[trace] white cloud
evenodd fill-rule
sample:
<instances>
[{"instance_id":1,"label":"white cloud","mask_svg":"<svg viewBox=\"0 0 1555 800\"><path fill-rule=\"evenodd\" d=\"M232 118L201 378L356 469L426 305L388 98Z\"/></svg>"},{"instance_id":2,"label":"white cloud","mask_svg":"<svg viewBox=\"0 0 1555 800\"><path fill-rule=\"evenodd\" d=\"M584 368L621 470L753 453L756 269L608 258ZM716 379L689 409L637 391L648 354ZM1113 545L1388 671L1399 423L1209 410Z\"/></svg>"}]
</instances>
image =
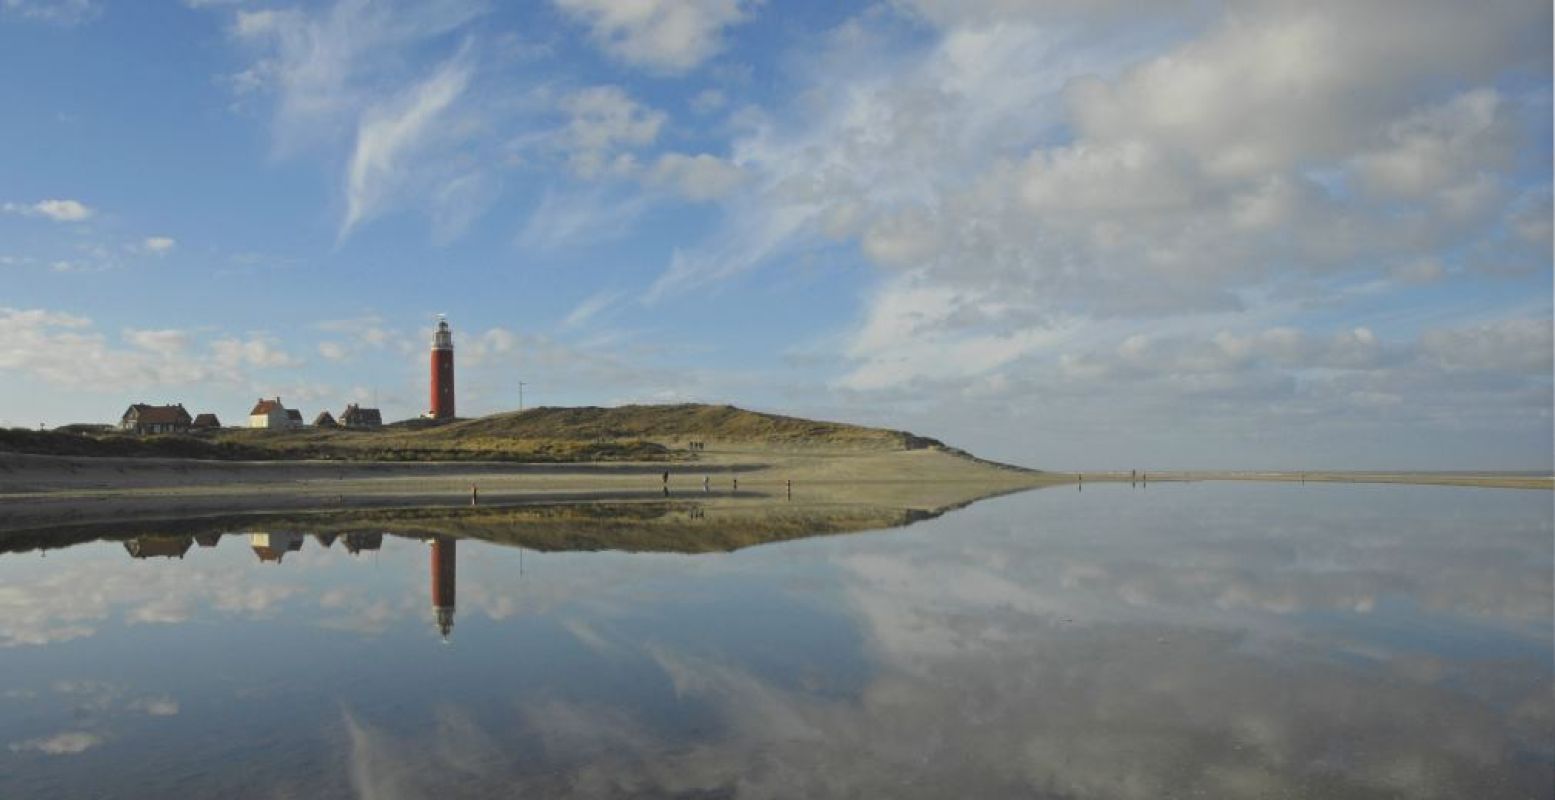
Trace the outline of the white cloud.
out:
<instances>
[{"instance_id":1,"label":"white cloud","mask_svg":"<svg viewBox=\"0 0 1555 800\"><path fill-rule=\"evenodd\" d=\"M1421 347L1425 357L1445 370L1454 371L1472 370L1479 371L1524 373L1534 375L1547 374L1551 368L1551 354L1555 352L1555 340L1552 335L1552 321L1547 319L1506 319L1470 327L1427 331L1421 338Z\"/></svg>"},{"instance_id":2,"label":"white cloud","mask_svg":"<svg viewBox=\"0 0 1555 800\"><path fill-rule=\"evenodd\" d=\"M571 119L558 135L558 143L569 155L570 166L578 176L588 179L611 175L629 175L639 168L632 152L656 142L667 117L663 112L640 104L619 87L604 85L582 89L561 98L560 107Z\"/></svg>"},{"instance_id":3,"label":"white cloud","mask_svg":"<svg viewBox=\"0 0 1555 800\"><path fill-rule=\"evenodd\" d=\"M180 353L187 349L189 342L189 334L185 331L175 329L153 330L126 329L123 335L124 340L134 346L151 352L170 355Z\"/></svg>"},{"instance_id":4,"label":"white cloud","mask_svg":"<svg viewBox=\"0 0 1555 800\"><path fill-rule=\"evenodd\" d=\"M3 0L0 4L0 11L5 14L36 21L64 26L71 26L91 21L101 13L101 4L96 0Z\"/></svg>"},{"instance_id":5,"label":"white cloud","mask_svg":"<svg viewBox=\"0 0 1555 800\"><path fill-rule=\"evenodd\" d=\"M258 334L245 337L227 336L210 340L204 348L194 346L203 337L178 329L149 330L125 329L117 343L97 329L89 318L38 309L21 310L0 307L0 333L6 345L0 346L0 373L10 371L31 376L55 385L97 391L113 392L158 387L190 386L216 382L232 386L244 385L253 370L299 366L302 362L285 351L274 338Z\"/></svg>"},{"instance_id":6,"label":"white cloud","mask_svg":"<svg viewBox=\"0 0 1555 800\"><path fill-rule=\"evenodd\" d=\"M720 52L724 48L723 35L725 29L749 19L761 0L633 0L629 3L610 0L553 0L556 6L569 16L589 27L591 38L611 56L626 63L644 67L656 72L674 74L687 72Z\"/></svg>"},{"instance_id":7,"label":"white cloud","mask_svg":"<svg viewBox=\"0 0 1555 800\"><path fill-rule=\"evenodd\" d=\"M441 65L430 77L391 101L366 109L360 122L347 176L347 212L341 228L341 237L347 235L355 225L379 211L388 196L408 183L406 159L416 156L447 123L443 117L468 86L471 77L468 50Z\"/></svg>"},{"instance_id":8,"label":"white cloud","mask_svg":"<svg viewBox=\"0 0 1555 800\"><path fill-rule=\"evenodd\" d=\"M966 330L980 322L996 320L1003 311L997 301L940 287L914 285L911 278L886 287L871 300L864 325L852 335L845 354L858 365L836 383L840 388L866 391L893 388L921 381L948 381L963 380L995 370L1055 340L1056 332L1038 328L1015 329L1006 331Z\"/></svg>"},{"instance_id":9,"label":"white cloud","mask_svg":"<svg viewBox=\"0 0 1555 800\"><path fill-rule=\"evenodd\" d=\"M43 216L57 222L81 222L95 215L95 211L77 200L65 199L47 199L30 204L7 203L0 205L0 209L6 212L30 216Z\"/></svg>"},{"instance_id":10,"label":"white cloud","mask_svg":"<svg viewBox=\"0 0 1555 800\"><path fill-rule=\"evenodd\" d=\"M349 353L346 347L342 343L331 341L323 341L318 344L317 349L321 356L332 361L344 361L349 357Z\"/></svg>"},{"instance_id":11,"label":"white cloud","mask_svg":"<svg viewBox=\"0 0 1555 800\"><path fill-rule=\"evenodd\" d=\"M103 737L94 733L73 731L60 733L52 736L11 743L8 748L13 752L37 751L47 755L76 755L103 743Z\"/></svg>"},{"instance_id":12,"label":"white cloud","mask_svg":"<svg viewBox=\"0 0 1555 800\"><path fill-rule=\"evenodd\" d=\"M901 37L866 13L819 40L793 78L800 84L790 106L740 111L729 153L747 179L727 200L722 227L674 251L648 300L792 259L829 237L886 270L862 307L862 319L827 344L848 359L831 382L860 409L890 399L895 409L922 407L925 424L969 431L1038 395L1044 412L1056 418L1127 421L1236 414L1238 431L1279 430L1327 418L1328 444L1350 437L1335 431L1364 418L1364 404L1397 403L1388 430L1436 426L1547 429L1548 413L1508 422L1548 399L1548 345L1493 336L1466 337L1502 353L1519 352L1545 370L1448 379L1443 365L1467 363L1474 345L1440 333L1423 341L1418 326L1443 322L1411 314L1408 324L1315 331L1312 318L1410 304L1421 283L1459 279L1475 270L1548 270L1548 177L1525 166L1538 161L1544 98L1515 87L1547 79L1547 8L1500 1L1468 13L1458 4L1251 3L1199 8L1170 26L1143 25L1120 4L921 1L901 4L932 28ZM1169 368L1153 369L1117 350L1132 335L1141 339ZM1506 317L1547 316L1536 306L1503 312ZM1020 448L1007 436L996 443L1014 456ZM1452 403L1495 405L1495 415Z\"/></svg>"},{"instance_id":13,"label":"white cloud","mask_svg":"<svg viewBox=\"0 0 1555 800\"><path fill-rule=\"evenodd\" d=\"M285 352L274 339L261 335L255 335L245 339L234 337L219 339L210 344L215 363L235 371L246 367L259 368L293 367L301 365L302 361Z\"/></svg>"},{"instance_id":14,"label":"white cloud","mask_svg":"<svg viewBox=\"0 0 1555 800\"><path fill-rule=\"evenodd\" d=\"M578 192L546 191L516 238L516 243L525 249L542 250L560 250L583 246L592 246L618 239L631 233L637 221L649 206L649 198L640 194L622 196L602 188Z\"/></svg>"},{"instance_id":15,"label":"white cloud","mask_svg":"<svg viewBox=\"0 0 1555 800\"><path fill-rule=\"evenodd\" d=\"M563 328L574 328L584 325L603 311L619 302L622 298L621 292L602 291L588 297L578 304L563 320Z\"/></svg>"},{"instance_id":16,"label":"white cloud","mask_svg":"<svg viewBox=\"0 0 1555 800\"><path fill-rule=\"evenodd\" d=\"M162 254L170 252L176 247L176 240L170 237L160 236L152 236L143 240L142 245L147 251L158 254Z\"/></svg>"},{"instance_id":17,"label":"white cloud","mask_svg":"<svg viewBox=\"0 0 1555 800\"><path fill-rule=\"evenodd\" d=\"M650 176L651 182L672 187L680 194L689 199L699 201L715 200L727 196L743 184L746 177L739 167L723 159L707 154L689 156L677 153L669 153L661 156L654 166Z\"/></svg>"},{"instance_id":18,"label":"white cloud","mask_svg":"<svg viewBox=\"0 0 1555 800\"><path fill-rule=\"evenodd\" d=\"M724 107L729 100L723 91L716 89L706 89L697 93L690 102L691 108L698 114L708 114L714 112Z\"/></svg>"},{"instance_id":19,"label":"white cloud","mask_svg":"<svg viewBox=\"0 0 1555 800\"><path fill-rule=\"evenodd\" d=\"M140 698L132 701L126 706L132 710L142 711L151 716L176 716L180 710L180 705L176 699L164 696Z\"/></svg>"},{"instance_id":20,"label":"white cloud","mask_svg":"<svg viewBox=\"0 0 1555 800\"><path fill-rule=\"evenodd\" d=\"M343 173L345 208L340 228L342 238L372 216L402 208L422 209L431 219L433 238L440 243L456 239L489 207L494 195L489 166L497 157L473 158L471 149L489 144L476 135L491 124L492 104L476 103L471 86L477 82L480 56L473 36L430 70L416 54L443 47L448 36L465 29L489 9L475 0L369 3L339 0L314 12L297 9L236 10L231 27L232 36L255 53L254 61L229 79L242 104L273 95L272 129L276 154L287 157L306 150L350 151Z\"/></svg>"}]
</instances>

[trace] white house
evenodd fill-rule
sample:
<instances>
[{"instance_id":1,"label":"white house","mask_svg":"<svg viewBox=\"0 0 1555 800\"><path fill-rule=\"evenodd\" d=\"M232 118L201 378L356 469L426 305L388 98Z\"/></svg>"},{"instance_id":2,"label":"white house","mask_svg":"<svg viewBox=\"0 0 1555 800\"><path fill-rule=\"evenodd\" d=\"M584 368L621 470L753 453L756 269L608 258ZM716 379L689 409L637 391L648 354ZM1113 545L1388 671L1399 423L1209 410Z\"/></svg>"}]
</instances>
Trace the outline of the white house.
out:
<instances>
[{"instance_id":1,"label":"white house","mask_svg":"<svg viewBox=\"0 0 1555 800\"><path fill-rule=\"evenodd\" d=\"M262 399L258 400L250 413L248 427L252 428L285 429L291 427L287 410L281 403L280 397L276 397L272 400Z\"/></svg>"}]
</instances>

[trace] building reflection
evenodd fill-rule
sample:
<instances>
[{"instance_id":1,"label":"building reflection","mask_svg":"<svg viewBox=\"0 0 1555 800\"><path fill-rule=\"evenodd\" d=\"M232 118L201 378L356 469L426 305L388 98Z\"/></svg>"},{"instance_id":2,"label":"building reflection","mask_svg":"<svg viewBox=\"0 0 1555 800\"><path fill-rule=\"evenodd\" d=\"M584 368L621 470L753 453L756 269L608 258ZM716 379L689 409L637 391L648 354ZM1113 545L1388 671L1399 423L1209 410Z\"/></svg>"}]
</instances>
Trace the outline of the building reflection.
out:
<instances>
[{"instance_id":1,"label":"building reflection","mask_svg":"<svg viewBox=\"0 0 1555 800\"><path fill-rule=\"evenodd\" d=\"M454 626L457 586L457 538L439 534L423 538L429 549L430 581L430 598L434 622L444 642L449 641ZM124 549L135 559L160 557L181 559L197 542L201 548L217 547L224 534L207 532L193 535L141 535L123 542ZM300 532L251 531L247 533L249 546L261 563L281 564L287 554L301 551L307 536ZM347 551L354 556L364 551L379 551L382 547L386 533L355 532L343 534L311 534L321 547L329 548L337 538L343 539Z\"/></svg>"},{"instance_id":2,"label":"building reflection","mask_svg":"<svg viewBox=\"0 0 1555 800\"><path fill-rule=\"evenodd\" d=\"M295 552L301 549L303 541L302 534L293 532L281 533L255 532L249 534L250 546L262 563L280 563L287 552Z\"/></svg>"},{"instance_id":3,"label":"building reflection","mask_svg":"<svg viewBox=\"0 0 1555 800\"><path fill-rule=\"evenodd\" d=\"M155 557L178 558L182 559L195 541L192 536L144 535L124 542L124 547L132 558L143 559Z\"/></svg>"},{"instance_id":4,"label":"building reflection","mask_svg":"<svg viewBox=\"0 0 1555 800\"><path fill-rule=\"evenodd\" d=\"M429 544L431 573L431 604L437 626L444 641L448 641L453 627L456 602L456 577L457 539L439 535L424 540Z\"/></svg>"},{"instance_id":5,"label":"building reflection","mask_svg":"<svg viewBox=\"0 0 1555 800\"><path fill-rule=\"evenodd\" d=\"M348 533L344 535L347 552L355 556L363 551L376 551L382 548L383 533Z\"/></svg>"}]
</instances>

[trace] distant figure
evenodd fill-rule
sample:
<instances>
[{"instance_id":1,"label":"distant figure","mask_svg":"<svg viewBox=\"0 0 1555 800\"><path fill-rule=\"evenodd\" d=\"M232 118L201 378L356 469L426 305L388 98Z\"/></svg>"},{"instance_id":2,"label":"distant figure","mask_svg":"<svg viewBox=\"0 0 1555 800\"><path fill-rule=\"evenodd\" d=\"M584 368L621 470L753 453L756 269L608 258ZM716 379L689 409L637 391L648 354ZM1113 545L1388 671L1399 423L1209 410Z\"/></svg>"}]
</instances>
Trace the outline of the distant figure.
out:
<instances>
[{"instance_id":1,"label":"distant figure","mask_svg":"<svg viewBox=\"0 0 1555 800\"><path fill-rule=\"evenodd\" d=\"M669 479L669 471L665 470L662 474L662 482L666 487Z\"/></svg>"},{"instance_id":2,"label":"distant figure","mask_svg":"<svg viewBox=\"0 0 1555 800\"><path fill-rule=\"evenodd\" d=\"M736 476L732 481L732 487L734 491L738 491L738 479Z\"/></svg>"},{"instance_id":3,"label":"distant figure","mask_svg":"<svg viewBox=\"0 0 1555 800\"><path fill-rule=\"evenodd\" d=\"M786 487L787 495L788 499L792 500L792 480L787 478L786 483Z\"/></svg>"},{"instance_id":4,"label":"distant figure","mask_svg":"<svg viewBox=\"0 0 1555 800\"><path fill-rule=\"evenodd\" d=\"M476 485L472 484L470 488L470 504L473 506L478 505L478 488Z\"/></svg>"},{"instance_id":5,"label":"distant figure","mask_svg":"<svg viewBox=\"0 0 1555 800\"><path fill-rule=\"evenodd\" d=\"M708 476L704 476L702 482L705 493L710 491L710 479Z\"/></svg>"},{"instance_id":6,"label":"distant figure","mask_svg":"<svg viewBox=\"0 0 1555 800\"><path fill-rule=\"evenodd\" d=\"M663 488L663 496L668 497L670 493L666 484Z\"/></svg>"}]
</instances>

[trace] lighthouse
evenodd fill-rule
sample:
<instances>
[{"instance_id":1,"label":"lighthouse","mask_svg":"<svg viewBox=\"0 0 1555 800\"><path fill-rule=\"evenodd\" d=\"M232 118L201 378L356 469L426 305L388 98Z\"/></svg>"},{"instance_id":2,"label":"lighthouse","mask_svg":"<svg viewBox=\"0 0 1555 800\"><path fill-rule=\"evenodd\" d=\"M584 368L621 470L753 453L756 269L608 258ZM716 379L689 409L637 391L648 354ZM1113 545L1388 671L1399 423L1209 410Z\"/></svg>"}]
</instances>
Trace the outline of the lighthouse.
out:
<instances>
[{"instance_id":1,"label":"lighthouse","mask_svg":"<svg viewBox=\"0 0 1555 800\"><path fill-rule=\"evenodd\" d=\"M446 319L440 318L431 346L430 359L430 409L427 416L434 419L452 419L455 414L454 353L451 332Z\"/></svg>"}]
</instances>

